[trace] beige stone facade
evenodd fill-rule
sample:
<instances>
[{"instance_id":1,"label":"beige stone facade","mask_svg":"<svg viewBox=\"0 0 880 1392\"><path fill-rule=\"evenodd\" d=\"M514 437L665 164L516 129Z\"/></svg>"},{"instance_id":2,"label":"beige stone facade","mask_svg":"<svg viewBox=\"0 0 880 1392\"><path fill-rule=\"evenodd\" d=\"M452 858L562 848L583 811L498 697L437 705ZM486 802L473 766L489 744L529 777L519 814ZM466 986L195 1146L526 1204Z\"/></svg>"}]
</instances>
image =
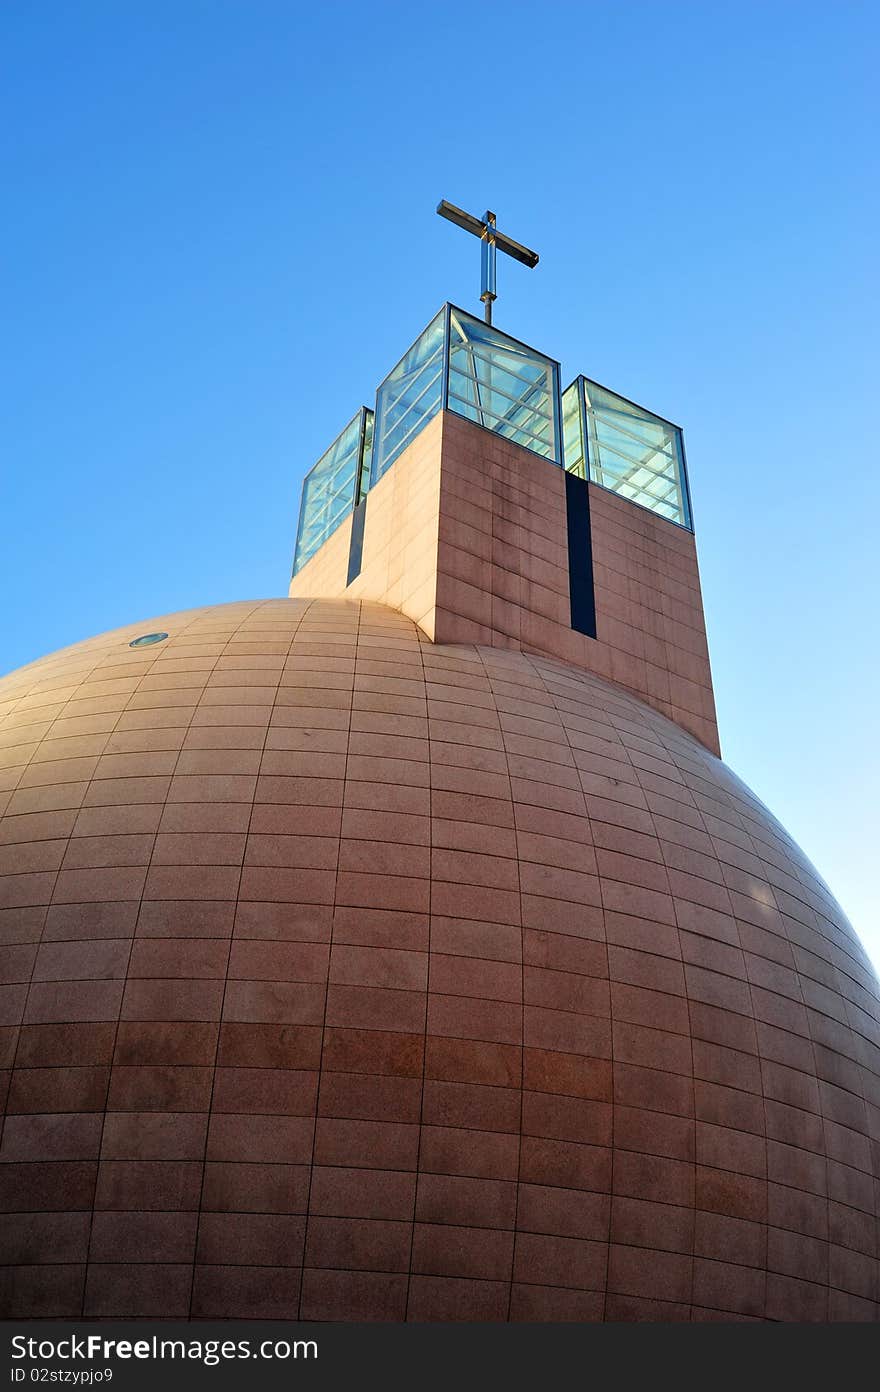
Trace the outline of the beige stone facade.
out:
<instances>
[{"instance_id":1,"label":"beige stone facade","mask_svg":"<svg viewBox=\"0 0 880 1392\"><path fill-rule=\"evenodd\" d=\"M560 467L451 413L439 412L366 496L360 565L352 567L352 518L342 523L292 581L290 597L189 611L121 629L46 658L0 681L0 1250L0 1313L7 1317L273 1318L315 1320L876 1320L880 1311L880 986L855 934L819 876L768 811L720 760L694 535L600 486L576 483L589 510L596 637L573 628L566 475ZM129 644L152 629L165 637L145 648Z\"/></svg>"},{"instance_id":2,"label":"beige stone facade","mask_svg":"<svg viewBox=\"0 0 880 1392\"><path fill-rule=\"evenodd\" d=\"M596 609L596 639L571 629L564 472L557 465L450 412L439 413L367 495L362 567L359 576L347 586L351 518L347 519L291 582L290 596L348 596L385 602L413 619L437 643L479 643L555 657L614 681L687 729L717 754L719 746L694 534L594 484L589 484Z\"/></svg>"},{"instance_id":3,"label":"beige stone facade","mask_svg":"<svg viewBox=\"0 0 880 1392\"><path fill-rule=\"evenodd\" d=\"M878 1312L877 1216L880 1130L880 990L862 948L822 881L768 812L703 743L628 691L572 663L486 644L432 642L414 622L387 605L338 598L233 604L133 625L40 661L0 682L0 1073L7 1103L0 1155L0 1307L5 1317L190 1317L421 1320L876 1320ZM138 651L128 641L151 629L168 630L168 640Z\"/></svg>"}]
</instances>

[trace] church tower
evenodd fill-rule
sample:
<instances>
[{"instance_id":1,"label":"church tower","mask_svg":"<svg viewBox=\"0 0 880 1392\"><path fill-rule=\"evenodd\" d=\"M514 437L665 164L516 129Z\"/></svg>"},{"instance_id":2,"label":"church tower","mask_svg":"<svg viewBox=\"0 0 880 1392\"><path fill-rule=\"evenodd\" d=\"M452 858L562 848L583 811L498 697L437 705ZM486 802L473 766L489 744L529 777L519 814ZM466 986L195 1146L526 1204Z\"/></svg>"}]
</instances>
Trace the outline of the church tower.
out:
<instances>
[{"instance_id":1,"label":"church tower","mask_svg":"<svg viewBox=\"0 0 880 1392\"><path fill-rule=\"evenodd\" d=\"M386 603L406 614L435 643L475 643L553 657L616 682L720 752L681 429L580 375L562 393L559 363L447 303L378 388L374 412L363 407L307 476L303 488L291 597L342 596Z\"/></svg>"},{"instance_id":2,"label":"church tower","mask_svg":"<svg viewBox=\"0 0 880 1392\"><path fill-rule=\"evenodd\" d=\"M682 429L583 374L564 387L558 362L491 323L497 250L534 266L536 253L446 203L439 210L482 240L484 320L446 303L305 478L289 597L222 605L140 621L40 660L0 681L0 1062L6 1107L0 1154L0 1306L4 1317L555 1321L877 1320L880 1112L880 988L863 949L825 884L773 816L720 760Z\"/></svg>"}]
</instances>

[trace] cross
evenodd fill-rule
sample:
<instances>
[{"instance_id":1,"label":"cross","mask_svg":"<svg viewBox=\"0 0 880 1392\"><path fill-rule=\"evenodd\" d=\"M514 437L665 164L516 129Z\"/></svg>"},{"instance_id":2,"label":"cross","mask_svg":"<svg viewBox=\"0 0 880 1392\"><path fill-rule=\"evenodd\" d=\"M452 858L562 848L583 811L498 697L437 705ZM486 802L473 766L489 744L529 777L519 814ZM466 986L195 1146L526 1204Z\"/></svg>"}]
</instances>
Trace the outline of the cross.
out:
<instances>
[{"instance_id":1,"label":"cross","mask_svg":"<svg viewBox=\"0 0 880 1392\"><path fill-rule=\"evenodd\" d=\"M497 230L495 213L487 211L482 219L471 215L445 200L441 200L436 209L437 213L481 239L482 244L481 265L481 299L485 307L485 323L492 325L492 303L496 298L496 250L500 250L533 269L539 261L538 254Z\"/></svg>"}]
</instances>

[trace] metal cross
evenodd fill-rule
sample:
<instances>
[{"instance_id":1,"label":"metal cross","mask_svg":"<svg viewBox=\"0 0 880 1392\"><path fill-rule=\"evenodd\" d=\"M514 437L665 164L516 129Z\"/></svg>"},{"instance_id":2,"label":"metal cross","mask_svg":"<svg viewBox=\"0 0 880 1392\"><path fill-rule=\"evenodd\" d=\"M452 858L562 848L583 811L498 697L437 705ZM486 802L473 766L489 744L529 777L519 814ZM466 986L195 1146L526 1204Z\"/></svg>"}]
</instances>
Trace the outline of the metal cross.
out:
<instances>
[{"instance_id":1,"label":"metal cross","mask_svg":"<svg viewBox=\"0 0 880 1392\"><path fill-rule=\"evenodd\" d=\"M481 267L481 299L485 307L485 322L492 325L492 303L496 298L496 250L502 251L531 268L537 265L539 258L538 254L497 230L495 213L487 211L482 219L467 213L445 200L441 200L436 209L437 213L481 239L482 244Z\"/></svg>"}]
</instances>

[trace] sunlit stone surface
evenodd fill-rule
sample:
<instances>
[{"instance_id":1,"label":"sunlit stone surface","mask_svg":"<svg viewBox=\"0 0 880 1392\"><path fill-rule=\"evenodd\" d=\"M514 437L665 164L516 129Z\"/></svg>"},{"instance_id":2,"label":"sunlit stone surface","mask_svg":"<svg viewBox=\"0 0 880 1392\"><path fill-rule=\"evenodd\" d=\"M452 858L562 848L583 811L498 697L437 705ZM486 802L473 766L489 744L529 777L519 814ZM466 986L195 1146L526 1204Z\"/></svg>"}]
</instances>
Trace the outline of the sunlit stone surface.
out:
<instances>
[{"instance_id":1,"label":"sunlit stone surface","mask_svg":"<svg viewBox=\"0 0 880 1392\"><path fill-rule=\"evenodd\" d=\"M545 1320L874 1319L877 1313L878 985L857 939L823 883L765 808L700 742L621 687L556 659L490 647L433 645L410 619L380 604L296 599L236 604L151 619L44 659L0 682L0 898L2 1038L9 1104L0 1152L3 1315ZM131 639L165 630L168 639L134 650Z\"/></svg>"}]
</instances>

